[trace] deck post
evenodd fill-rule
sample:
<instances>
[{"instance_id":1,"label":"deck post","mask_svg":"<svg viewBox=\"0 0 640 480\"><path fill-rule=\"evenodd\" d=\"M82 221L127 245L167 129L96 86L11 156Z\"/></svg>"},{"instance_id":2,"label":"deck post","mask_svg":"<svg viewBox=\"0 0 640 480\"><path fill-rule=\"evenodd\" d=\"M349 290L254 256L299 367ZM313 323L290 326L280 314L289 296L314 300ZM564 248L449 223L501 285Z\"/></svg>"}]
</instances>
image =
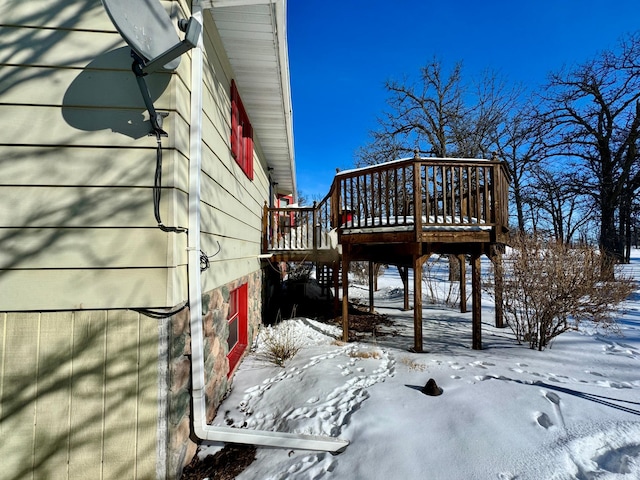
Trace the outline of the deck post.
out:
<instances>
[{"instance_id":1,"label":"deck post","mask_svg":"<svg viewBox=\"0 0 640 480\"><path fill-rule=\"evenodd\" d=\"M265 200L263 209L262 230L263 234L262 245L262 253L266 253L269 249L269 239L270 235L269 222L269 208Z\"/></svg>"},{"instance_id":2,"label":"deck post","mask_svg":"<svg viewBox=\"0 0 640 480\"><path fill-rule=\"evenodd\" d=\"M313 202L312 221L312 229L313 233L312 244L314 252L316 252L319 246L319 239L321 232L320 226L318 225L317 214L317 202L315 201Z\"/></svg>"},{"instance_id":3,"label":"deck post","mask_svg":"<svg viewBox=\"0 0 640 480\"><path fill-rule=\"evenodd\" d=\"M490 258L494 267L494 286L495 308L495 324L496 328L504 328L503 292L504 290L504 271L502 253L497 245L491 247L491 256Z\"/></svg>"},{"instance_id":4,"label":"deck post","mask_svg":"<svg viewBox=\"0 0 640 480\"><path fill-rule=\"evenodd\" d=\"M480 253L473 253L471 257L472 271L472 349L477 350L482 350L481 329L481 272Z\"/></svg>"},{"instance_id":5,"label":"deck post","mask_svg":"<svg viewBox=\"0 0 640 480\"><path fill-rule=\"evenodd\" d=\"M375 278L374 271L374 264L371 260L368 263L368 271L369 293L369 312L372 313L374 312L374 276Z\"/></svg>"},{"instance_id":6,"label":"deck post","mask_svg":"<svg viewBox=\"0 0 640 480\"><path fill-rule=\"evenodd\" d=\"M422 255L414 255L413 263L414 273L414 344L413 351L417 353L423 352L423 342L422 319L422 267L424 262L428 256Z\"/></svg>"},{"instance_id":7,"label":"deck post","mask_svg":"<svg viewBox=\"0 0 640 480\"><path fill-rule=\"evenodd\" d=\"M408 267L398 265L397 268L403 284L403 297L404 303L403 310L406 311L410 310L409 300L408 279Z\"/></svg>"},{"instance_id":8,"label":"deck post","mask_svg":"<svg viewBox=\"0 0 640 480\"><path fill-rule=\"evenodd\" d=\"M339 296L340 280L340 265L341 265L340 261L336 261L332 263L332 279L334 290L334 314L337 318L340 310Z\"/></svg>"},{"instance_id":9,"label":"deck post","mask_svg":"<svg viewBox=\"0 0 640 480\"><path fill-rule=\"evenodd\" d=\"M459 287L460 295L460 313L467 313L466 290L466 259L464 254L459 254L461 255L457 255L459 261L460 267L460 289Z\"/></svg>"},{"instance_id":10,"label":"deck post","mask_svg":"<svg viewBox=\"0 0 640 480\"><path fill-rule=\"evenodd\" d=\"M343 254L342 263L342 315L343 337L343 342L348 342L349 338L349 327L348 304L348 279L349 261L347 255Z\"/></svg>"}]
</instances>

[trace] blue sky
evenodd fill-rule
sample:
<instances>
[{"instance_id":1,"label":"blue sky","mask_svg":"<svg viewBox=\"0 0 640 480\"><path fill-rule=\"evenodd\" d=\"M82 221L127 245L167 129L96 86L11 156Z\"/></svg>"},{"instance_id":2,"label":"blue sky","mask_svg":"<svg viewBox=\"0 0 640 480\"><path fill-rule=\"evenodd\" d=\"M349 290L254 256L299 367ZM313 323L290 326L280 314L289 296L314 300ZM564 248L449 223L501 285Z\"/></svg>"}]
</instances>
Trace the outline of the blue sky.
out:
<instances>
[{"instance_id":1,"label":"blue sky","mask_svg":"<svg viewBox=\"0 0 640 480\"><path fill-rule=\"evenodd\" d=\"M509 81L532 89L544 84L547 74L566 65L581 63L607 48L614 48L621 36L640 30L640 0L399 0L343 0L338 2L314 0L288 0L288 35L298 188L307 198L323 197L328 191L336 170L353 167L353 155L357 148L368 142L368 132L376 127L376 120L385 107L386 93L383 83L389 79L415 78L422 66L435 57L441 60L445 68L459 61L463 61L463 81L477 78L486 68L499 73Z\"/></svg>"}]
</instances>

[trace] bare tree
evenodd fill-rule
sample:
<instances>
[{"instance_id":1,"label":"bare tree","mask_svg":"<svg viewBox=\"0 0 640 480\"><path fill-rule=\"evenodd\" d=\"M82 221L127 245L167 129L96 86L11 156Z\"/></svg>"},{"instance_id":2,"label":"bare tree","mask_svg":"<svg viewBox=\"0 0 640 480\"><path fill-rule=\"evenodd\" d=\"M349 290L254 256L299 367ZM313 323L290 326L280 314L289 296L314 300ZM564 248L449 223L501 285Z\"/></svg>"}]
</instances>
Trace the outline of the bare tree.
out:
<instances>
[{"instance_id":1,"label":"bare tree","mask_svg":"<svg viewBox=\"0 0 640 480\"><path fill-rule=\"evenodd\" d=\"M465 84L462 79L462 63L456 63L449 71L445 71L440 61L435 58L421 69L419 82L412 84L407 81L387 81L386 86L389 93L388 110L380 120L381 130L371 133L372 143L358 151L357 160L360 165L367 165L396 159L411 152L444 158L448 157L489 158L494 142L494 136L500 124L505 120L517 97L514 90L508 89L503 81L494 74L486 71L476 83ZM453 257L450 261L450 279L455 280L459 275L459 261Z\"/></svg>"},{"instance_id":2,"label":"bare tree","mask_svg":"<svg viewBox=\"0 0 640 480\"><path fill-rule=\"evenodd\" d=\"M621 42L620 52L605 52L596 58L567 72L554 74L542 94L545 109L540 118L553 128L552 135L547 139L554 155L572 158L584 193L592 196L598 207L600 222L599 245L605 256L610 256L618 260L622 260L623 242L616 220L620 215L621 197L632 194L640 187L638 144L640 137L640 33ZM605 261L603 275L608 276L613 275L612 263Z\"/></svg>"},{"instance_id":3,"label":"bare tree","mask_svg":"<svg viewBox=\"0 0 640 480\"><path fill-rule=\"evenodd\" d=\"M383 132L369 132L373 142L359 148L355 154L355 164L358 168L382 163L400 158L408 152L407 148L398 142L396 138L388 135Z\"/></svg>"},{"instance_id":4,"label":"bare tree","mask_svg":"<svg viewBox=\"0 0 640 480\"><path fill-rule=\"evenodd\" d=\"M408 154L416 150L438 157L460 156L470 158L489 157L494 145L495 133L515 104L518 90L508 88L505 82L492 72L485 72L478 81L468 84L462 82L462 63L457 63L446 73L440 61L435 59L421 69L420 82L411 85L408 81L387 81L386 87L390 95L388 101L389 109L380 120L381 130L372 133L373 145L362 150L377 152L383 151Z\"/></svg>"},{"instance_id":5,"label":"bare tree","mask_svg":"<svg viewBox=\"0 0 640 480\"><path fill-rule=\"evenodd\" d=\"M434 59L421 69L420 84L412 85L406 82L388 81L386 87L390 94L388 102L390 109L381 121L383 129L378 138L389 137L393 139L394 143L403 145L407 152L416 148L439 157L446 157L454 148L455 130L465 112L463 93L464 89L461 76L462 68L461 63L456 63L448 74L444 72L440 61Z\"/></svg>"},{"instance_id":6,"label":"bare tree","mask_svg":"<svg viewBox=\"0 0 640 480\"><path fill-rule=\"evenodd\" d=\"M553 171L541 166L533 172L534 179L530 189L536 193L528 197L531 207L541 212L545 220L550 226L549 230L554 239L559 242L572 243L580 229L594 219L594 213L595 205L587 198L585 194L575 187L576 183L570 173Z\"/></svg>"},{"instance_id":7,"label":"bare tree","mask_svg":"<svg viewBox=\"0 0 640 480\"><path fill-rule=\"evenodd\" d=\"M494 134L494 143L498 157L507 163L511 177L511 186L510 191L515 206L518 231L524 233L526 229L527 221L525 216L526 192L537 167L544 158L544 148L542 132L544 125L537 122L527 112L528 108L524 107L514 111L498 128Z\"/></svg>"}]
</instances>

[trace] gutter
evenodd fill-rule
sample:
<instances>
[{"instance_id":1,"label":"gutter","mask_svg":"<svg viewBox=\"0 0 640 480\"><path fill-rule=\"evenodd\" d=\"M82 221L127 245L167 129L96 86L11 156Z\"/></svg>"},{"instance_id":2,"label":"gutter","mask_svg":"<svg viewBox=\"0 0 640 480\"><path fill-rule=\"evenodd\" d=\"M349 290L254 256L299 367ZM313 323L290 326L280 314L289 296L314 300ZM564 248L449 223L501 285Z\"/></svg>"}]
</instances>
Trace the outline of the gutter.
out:
<instances>
[{"instance_id":1,"label":"gutter","mask_svg":"<svg viewBox=\"0 0 640 480\"><path fill-rule=\"evenodd\" d=\"M201 440L297 449L326 451L340 453L348 446L348 441L330 437L297 434L281 432L252 430L209 425L206 419L206 407L204 361L204 340L202 316L202 293L200 263L200 225L201 221L200 202L200 184L202 157L203 76L204 61L203 56L203 42L201 33L196 47L192 49L191 68L191 94L190 143L188 231L188 285L191 338L192 426L194 434ZM192 15L204 26L202 5L199 0L193 0L192 5Z\"/></svg>"},{"instance_id":2,"label":"gutter","mask_svg":"<svg viewBox=\"0 0 640 480\"><path fill-rule=\"evenodd\" d=\"M297 183L293 131L293 119L291 95L291 90L288 57L288 49L286 25L286 0L273 0L274 23L273 27L278 49L278 65L282 88L283 110L285 113L285 124L289 153L291 161L290 168L293 190L294 202L298 201Z\"/></svg>"}]
</instances>

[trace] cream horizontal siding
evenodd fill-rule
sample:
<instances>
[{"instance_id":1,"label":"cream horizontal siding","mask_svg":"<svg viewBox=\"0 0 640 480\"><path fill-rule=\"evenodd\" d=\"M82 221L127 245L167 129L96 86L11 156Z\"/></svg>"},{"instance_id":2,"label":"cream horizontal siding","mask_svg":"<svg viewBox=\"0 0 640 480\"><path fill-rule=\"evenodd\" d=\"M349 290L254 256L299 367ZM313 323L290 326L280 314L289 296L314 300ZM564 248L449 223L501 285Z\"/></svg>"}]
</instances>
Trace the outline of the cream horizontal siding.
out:
<instances>
[{"instance_id":1,"label":"cream horizontal siding","mask_svg":"<svg viewBox=\"0 0 640 480\"><path fill-rule=\"evenodd\" d=\"M209 15L205 15L205 49L203 137L203 175L201 179L201 204L202 224L201 247L207 255L216 254L210 259L211 268L202 275L203 290L207 291L230 282L242 276L254 272L260 268L258 257L261 251L262 208L268 197L269 187L265 164L261 158L260 139L254 136L254 180L249 180L233 158L230 151L230 88L233 72L227 58L221 54L222 45L214 24Z\"/></svg>"},{"instance_id":2,"label":"cream horizontal siding","mask_svg":"<svg viewBox=\"0 0 640 480\"><path fill-rule=\"evenodd\" d=\"M51 314L1 314L0 319L0 435L0 455L2 459L2 479L20 479L155 478L156 474L158 355L158 322L132 312L70 312Z\"/></svg>"},{"instance_id":3,"label":"cream horizontal siding","mask_svg":"<svg viewBox=\"0 0 640 480\"><path fill-rule=\"evenodd\" d=\"M81 186L90 185L94 187L152 187L155 168L155 145L137 149L92 147L50 148L46 146L24 145L3 145L2 152L0 186ZM163 187L175 187L186 192L188 179L188 162L184 157L169 150L163 154Z\"/></svg>"},{"instance_id":4,"label":"cream horizontal siding","mask_svg":"<svg viewBox=\"0 0 640 480\"><path fill-rule=\"evenodd\" d=\"M32 0L26 2L11 0L1 0L0 5L0 22L5 25L41 27L64 29L75 29L82 28L88 30L103 30L111 31L115 30L107 18L105 22L103 7L100 0Z\"/></svg>"},{"instance_id":5,"label":"cream horizontal siding","mask_svg":"<svg viewBox=\"0 0 640 480\"><path fill-rule=\"evenodd\" d=\"M186 266L186 244L182 250L176 252L179 258L166 259L169 246L166 234L158 229L127 228L115 232L102 228L64 228L48 229L43 232L42 228L9 228L2 231L2 247L0 251L0 269L56 269L62 264L67 268L79 269L86 268L152 268L162 263L169 262ZM144 245L137 240L142 237L146 239Z\"/></svg>"},{"instance_id":6,"label":"cream horizontal siding","mask_svg":"<svg viewBox=\"0 0 640 480\"><path fill-rule=\"evenodd\" d=\"M146 109L131 68L130 51L110 21L99 0L71 2L61 0L22 2L0 0L0 30L5 48L0 50L0 116L8 120L0 131L0 193L4 208L0 210L0 310L52 310L174 306L186 300L186 235L160 232L153 215L152 190L156 158L156 138L148 136L150 126ZM154 73L145 77L157 109L171 113L163 124L170 136L163 139L163 190L160 208L163 222L170 226L187 226L187 203L190 94L185 80L190 78L189 55L185 55L176 74ZM162 2L174 18L184 17L178 2Z\"/></svg>"},{"instance_id":7,"label":"cream horizontal siding","mask_svg":"<svg viewBox=\"0 0 640 480\"><path fill-rule=\"evenodd\" d=\"M3 311L69 310L88 309L110 309L117 305L127 305L120 308L158 308L177 305L186 299L186 266L143 268L129 267L125 269L17 269L0 273L0 304Z\"/></svg>"}]
</instances>

